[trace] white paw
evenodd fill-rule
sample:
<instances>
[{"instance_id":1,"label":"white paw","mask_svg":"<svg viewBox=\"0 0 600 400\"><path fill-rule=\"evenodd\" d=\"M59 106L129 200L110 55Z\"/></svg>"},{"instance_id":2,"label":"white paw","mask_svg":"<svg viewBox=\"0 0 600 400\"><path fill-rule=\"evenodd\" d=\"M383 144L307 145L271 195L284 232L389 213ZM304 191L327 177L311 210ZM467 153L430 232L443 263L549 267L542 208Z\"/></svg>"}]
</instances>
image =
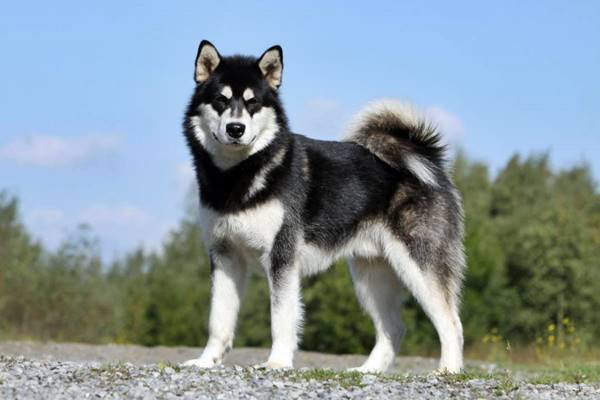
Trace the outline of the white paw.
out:
<instances>
[{"instance_id":1,"label":"white paw","mask_svg":"<svg viewBox=\"0 0 600 400\"><path fill-rule=\"evenodd\" d=\"M259 369L288 369L293 367L292 363L290 362L289 362L267 361L267 362L259 364L254 366L254 368Z\"/></svg>"},{"instance_id":2,"label":"white paw","mask_svg":"<svg viewBox=\"0 0 600 400\"><path fill-rule=\"evenodd\" d=\"M216 366L220 364L217 359L211 358L200 357L200 358L188 360L181 365L184 367L188 367L207 368L211 368Z\"/></svg>"},{"instance_id":3,"label":"white paw","mask_svg":"<svg viewBox=\"0 0 600 400\"><path fill-rule=\"evenodd\" d=\"M433 372L434 375L441 375L456 374L461 372L462 371L462 367L458 366L448 366L442 367L440 366L439 368L434 371Z\"/></svg>"}]
</instances>

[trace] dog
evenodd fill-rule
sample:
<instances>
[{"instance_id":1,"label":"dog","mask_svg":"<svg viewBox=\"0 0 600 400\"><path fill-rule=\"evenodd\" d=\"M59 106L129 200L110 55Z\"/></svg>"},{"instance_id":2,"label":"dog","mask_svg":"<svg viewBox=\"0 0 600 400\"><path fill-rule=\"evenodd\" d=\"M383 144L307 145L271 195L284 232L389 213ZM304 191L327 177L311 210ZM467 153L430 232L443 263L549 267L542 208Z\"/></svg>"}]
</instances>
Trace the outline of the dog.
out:
<instances>
[{"instance_id":1,"label":"dog","mask_svg":"<svg viewBox=\"0 0 600 400\"><path fill-rule=\"evenodd\" d=\"M193 159L199 190L202 237L210 258L212 287L208 342L199 358L188 361L183 365L207 368L219 365L232 346L237 317L246 285L249 265L258 262L267 275L270 292L272 347L264 368L291 368L298 343L303 313L301 298L301 277L324 271L339 258L347 258L354 286L360 303L373 321L376 332L376 343L364 365L354 369L363 372L383 372L389 368L398 352L404 329L400 316L402 293L407 289L416 299L436 328L441 344L440 370L452 373L460 371L463 364L463 338L459 307L465 260L463 248L463 215L461 198L446 170L445 151L438 130L409 105L391 100L374 102L357 114L344 141L321 141L292 133L279 94L283 69L283 55L281 46L270 47L258 58L238 55L223 57L209 41L202 41L197 52L194 77L196 86L186 111L183 125L185 138Z\"/></svg>"}]
</instances>

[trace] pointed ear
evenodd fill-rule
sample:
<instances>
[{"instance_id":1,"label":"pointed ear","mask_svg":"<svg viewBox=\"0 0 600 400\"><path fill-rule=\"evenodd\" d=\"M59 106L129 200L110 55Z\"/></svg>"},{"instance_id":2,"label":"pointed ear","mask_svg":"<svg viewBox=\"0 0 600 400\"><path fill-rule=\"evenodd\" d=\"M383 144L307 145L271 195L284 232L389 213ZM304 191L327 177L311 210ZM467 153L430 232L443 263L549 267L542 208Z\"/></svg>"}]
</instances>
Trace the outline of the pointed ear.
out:
<instances>
[{"instance_id":1,"label":"pointed ear","mask_svg":"<svg viewBox=\"0 0 600 400\"><path fill-rule=\"evenodd\" d=\"M195 64L195 82L200 83L206 81L210 75L217 67L221 61L221 57L214 45L207 40L203 40L199 46Z\"/></svg>"},{"instance_id":2,"label":"pointed ear","mask_svg":"<svg viewBox=\"0 0 600 400\"><path fill-rule=\"evenodd\" d=\"M258 65L265 79L273 89L277 89L281 85L283 65L283 58L282 49L278 44L266 50L258 60Z\"/></svg>"}]
</instances>

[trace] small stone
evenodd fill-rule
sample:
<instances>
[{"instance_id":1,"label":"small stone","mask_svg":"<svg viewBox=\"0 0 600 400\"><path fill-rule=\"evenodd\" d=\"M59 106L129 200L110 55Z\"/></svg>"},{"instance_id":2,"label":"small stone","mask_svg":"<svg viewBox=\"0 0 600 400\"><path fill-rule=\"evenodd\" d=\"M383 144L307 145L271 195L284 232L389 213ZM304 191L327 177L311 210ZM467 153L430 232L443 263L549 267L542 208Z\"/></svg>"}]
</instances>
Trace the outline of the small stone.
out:
<instances>
[{"instance_id":1,"label":"small stone","mask_svg":"<svg viewBox=\"0 0 600 400\"><path fill-rule=\"evenodd\" d=\"M171 374L175 373L175 370L171 367L168 367L164 368L163 372L166 374Z\"/></svg>"}]
</instances>

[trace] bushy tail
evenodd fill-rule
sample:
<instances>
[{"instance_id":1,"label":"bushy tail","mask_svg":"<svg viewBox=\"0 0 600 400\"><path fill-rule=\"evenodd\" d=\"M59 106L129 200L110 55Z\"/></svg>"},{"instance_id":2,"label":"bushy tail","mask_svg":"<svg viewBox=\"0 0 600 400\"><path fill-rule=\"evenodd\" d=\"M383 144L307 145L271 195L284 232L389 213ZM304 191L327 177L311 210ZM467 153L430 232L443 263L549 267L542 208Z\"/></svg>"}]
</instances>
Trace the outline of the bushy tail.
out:
<instances>
[{"instance_id":1,"label":"bushy tail","mask_svg":"<svg viewBox=\"0 0 600 400\"><path fill-rule=\"evenodd\" d=\"M356 143L366 148L382 160L394 168L400 170L407 169L425 184L435 185L437 181L436 175L444 170L445 162L445 146L441 144L440 136L435 126L409 104L403 103L393 100L382 100L369 104L363 111L359 112L351 126L350 131L345 140Z\"/></svg>"}]
</instances>

